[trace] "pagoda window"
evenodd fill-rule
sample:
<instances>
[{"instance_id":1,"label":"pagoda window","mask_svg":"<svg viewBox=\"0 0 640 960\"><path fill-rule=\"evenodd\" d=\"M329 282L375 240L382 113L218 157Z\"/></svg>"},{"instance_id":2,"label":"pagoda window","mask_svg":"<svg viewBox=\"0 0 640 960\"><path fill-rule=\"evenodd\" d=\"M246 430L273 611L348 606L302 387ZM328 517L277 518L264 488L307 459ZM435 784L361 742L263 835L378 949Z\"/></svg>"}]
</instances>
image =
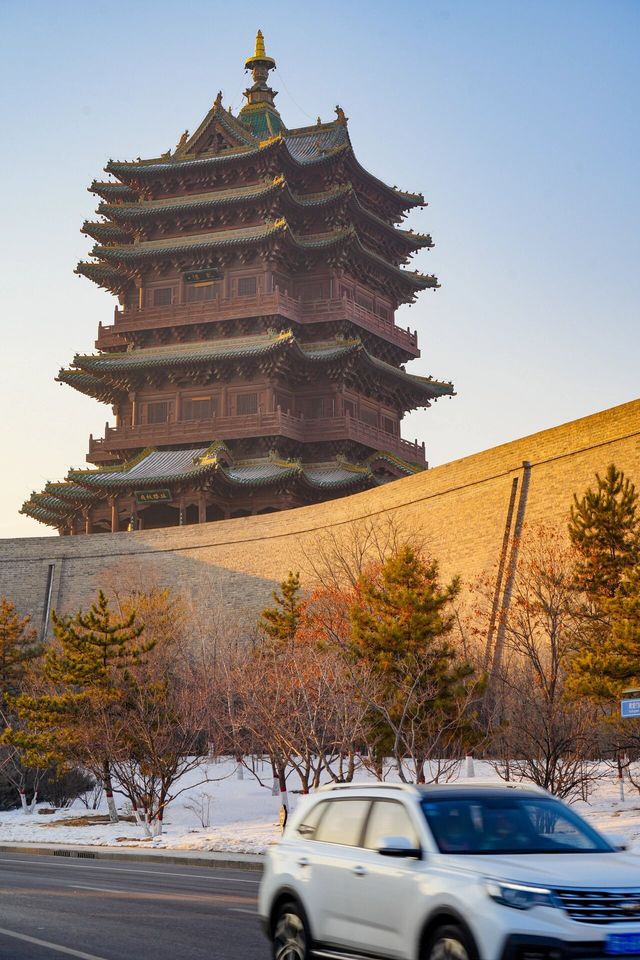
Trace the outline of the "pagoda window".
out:
<instances>
[{"instance_id":1,"label":"pagoda window","mask_svg":"<svg viewBox=\"0 0 640 960\"><path fill-rule=\"evenodd\" d=\"M382 427L383 431L389 434L393 435L397 435L398 431L398 425L396 421L386 416L382 416Z\"/></svg>"},{"instance_id":2,"label":"pagoda window","mask_svg":"<svg viewBox=\"0 0 640 960\"><path fill-rule=\"evenodd\" d=\"M278 391L274 395L275 407L279 407L283 412L288 413L292 407L292 396Z\"/></svg>"},{"instance_id":3,"label":"pagoda window","mask_svg":"<svg viewBox=\"0 0 640 960\"><path fill-rule=\"evenodd\" d=\"M378 412L370 407L362 406L360 412L360 417L361 421L368 425L375 427L378 427Z\"/></svg>"},{"instance_id":4,"label":"pagoda window","mask_svg":"<svg viewBox=\"0 0 640 960\"><path fill-rule=\"evenodd\" d=\"M181 420L202 420L209 419L215 416L217 412L217 403L216 398L208 396L206 397L193 397L183 398L181 408Z\"/></svg>"},{"instance_id":5,"label":"pagoda window","mask_svg":"<svg viewBox=\"0 0 640 960\"><path fill-rule=\"evenodd\" d=\"M356 304L370 312L373 312L373 298L370 296L359 291L356 293L355 300Z\"/></svg>"},{"instance_id":6,"label":"pagoda window","mask_svg":"<svg viewBox=\"0 0 640 960\"><path fill-rule=\"evenodd\" d=\"M345 286L341 284L339 288L339 294L341 299L345 298L349 300L353 300L353 290L349 287Z\"/></svg>"},{"instance_id":7,"label":"pagoda window","mask_svg":"<svg viewBox=\"0 0 640 960\"><path fill-rule=\"evenodd\" d=\"M356 407L354 402L349 400L344 399L343 402L344 416L355 417L356 413Z\"/></svg>"},{"instance_id":8,"label":"pagoda window","mask_svg":"<svg viewBox=\"0 0 640 960\"><path fill-rule=\"evenodd\" d=\"M319 419L328 416L333 415L333 407L334 409L333 397L318 397L306 398L300 402L300 410L304 417L310 419Z\"/></svg>"},{"instance_id":9,"label":"pagoda window","mask_svg":"<svg viewBox=\"0 0 640 960\"><path fill-rule=\"evenodd\" d=\"M191 284L186 285L186 302L199 302L212 300L217 297L218 283L211 281Z\"/></svg>"},{"instance_id":10,"label":"pagoda window","mask_svg":"<svg viewBox=\"0 0 640 960\"><path fill-rule=\"evenodd\" d=\"M375 311L378 317L379 317L386 322L390 322L391 318L391 312L389 307L381 303L377 303L376 306Z\"/></svg>"},{"instance_id":11,"label":"pagoda window","mask_svg":"<svg viewBox=\"0 0 640 960\"><path fill-rule=\"evenodd\" d=\"M276 273L274 272L272 276L273 289L276 289L283 293L288 294L288 292L291 287L291 280L283 274Z\"/></svg>"},{"instance_id":12,"label":"pagoda window","mask_svg":"<svg viewBox=\"0 0 640 960\"><path fill-rule=\"evenodd\" d=\"M147 423L152 424L166 423L168 421L169 405L167 401L155 401L147 403Z\"/></svg>"},{"instance_id":13,"label":"pagoda window","mask_svg":"<svg viewBox=\"0 0 640 960\"><path fill-rule=\"evenodd\" d=\"M164 287L159 287L155 288L150 291L151 301L151 305L155 307L172 305L173 299L173 287L169 286Z\"/></svg>"},{"instance_id":14,"label":"pagoda window","mask_svg":"<svg viewBox=\"0 0 640 960\"><path fill-rule=\"evenodd\" d=\"M237 286L237 293L239 297L252 297L256 295L257 291L257 279L254 275L249 277L242 277L238 279Z\"/></svg>"},{"instance_id":15,"label":"pagoda window","mask_svg":"<svg viewBox=\"0 0 640 960\"><path fill-rule=\"evenodd\" d=\"M308 283L300 286L299 291L299 295L303 301L314 301L323 299L324 295L324 287L322 281Z\"/></svg>"},{"instance_id":16,"label":"pagoda window","mask_svg":"<svg viewBox=\"0 0 640 960\"><path fill-rule=\"evenodd\" d=\"M236 398L236 411L237 415L249 415L256 414L258 409L258 397L257 393L241 393Z\"/></svg>"}]
</instances>

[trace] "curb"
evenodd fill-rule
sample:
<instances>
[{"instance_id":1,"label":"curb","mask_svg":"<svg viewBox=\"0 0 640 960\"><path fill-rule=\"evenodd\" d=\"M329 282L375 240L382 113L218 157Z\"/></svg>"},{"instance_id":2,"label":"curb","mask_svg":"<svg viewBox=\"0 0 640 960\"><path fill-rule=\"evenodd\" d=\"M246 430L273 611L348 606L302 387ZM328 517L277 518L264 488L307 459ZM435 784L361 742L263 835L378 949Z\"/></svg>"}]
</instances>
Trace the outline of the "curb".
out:
<instances>
[{"instance_id":1,"label":"curb","mask_svg":"<svg viewBox=\"0 0 640 960\"><path fill-rule=\"evenodd\" d=\"M243 854L231 854L221 851L192 851L174 852L170 850L139 850L135 848L119 849L97 846L63 845L58 844L36 845L17 842L13 843L0 843L0 852L59 857L78 859L129 861L148 863L152 862L186 866L241 869L262 872L264 860L263 855Z\"/></svg>"}]
</instances>

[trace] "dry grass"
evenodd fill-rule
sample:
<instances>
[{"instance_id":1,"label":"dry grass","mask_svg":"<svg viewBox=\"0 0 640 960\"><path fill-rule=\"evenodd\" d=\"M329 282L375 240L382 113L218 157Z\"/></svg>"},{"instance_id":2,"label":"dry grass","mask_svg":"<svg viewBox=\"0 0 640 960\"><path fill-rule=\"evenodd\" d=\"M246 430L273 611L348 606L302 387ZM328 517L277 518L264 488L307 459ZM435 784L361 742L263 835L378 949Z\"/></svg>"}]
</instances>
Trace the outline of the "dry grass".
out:
<instances>
[{"instance_id":1,"label":"dry grass","mask_svg":"<svg viewBox=\"0 0 640 960\"><path fill-rule=\"evenodd\" d=\"M95 815L86 814L74 817L72 816L44 824L46 826L50 828L56 828L62 826L77 827L90 826L110 823L110 819L108 815L93 814ZM119 821L135 823L135 817L131 815L119 815Z\"/></svg>"}]
</instances>

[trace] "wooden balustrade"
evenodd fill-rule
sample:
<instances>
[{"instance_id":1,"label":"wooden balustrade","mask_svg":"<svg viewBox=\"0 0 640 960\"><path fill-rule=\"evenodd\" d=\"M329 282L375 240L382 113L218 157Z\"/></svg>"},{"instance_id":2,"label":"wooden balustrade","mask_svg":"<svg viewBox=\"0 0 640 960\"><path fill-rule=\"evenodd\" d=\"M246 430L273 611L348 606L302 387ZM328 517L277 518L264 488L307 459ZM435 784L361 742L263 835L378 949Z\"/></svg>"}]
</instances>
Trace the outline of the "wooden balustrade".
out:
<instances>
[{"instance_id":1,"label":"wooden balustrade","mask_svg":"<svg viewBox=\"0 0 640 960\"><path fill-rule=\"evenodd\" d=\"M293 298L280 290L251 297L215 300L171 305L163 307L146 307L139 310L121 310L116 307L113 325L99 325L98 347L114 346L120 344L119 335L168 327L219 322L256 316L277 315L300 324L347 319L418 356L416 332L401 328L346 298L315 301L305 301Z\"/></svg>"},{"instance_id":2,"label":"wooden balustrade","mask_svg":"<svg viewBox=\"0 0 640 960\"><path fill-rule=\"evenodd\" d=\"M220 417L199 421L183 421L131 426L107 427L104 438L90 438L89 461L107 459L113 452L149 446L160 446L173 443L207 443L214 439L239 439L279 435L302 442L319 442L335 440L352 440L373 448L386 450L412 462L425 463L425 444L408 441L349 416L309 419L295 416L278 410L251 415Z\"/></svg>"}]
</instances>

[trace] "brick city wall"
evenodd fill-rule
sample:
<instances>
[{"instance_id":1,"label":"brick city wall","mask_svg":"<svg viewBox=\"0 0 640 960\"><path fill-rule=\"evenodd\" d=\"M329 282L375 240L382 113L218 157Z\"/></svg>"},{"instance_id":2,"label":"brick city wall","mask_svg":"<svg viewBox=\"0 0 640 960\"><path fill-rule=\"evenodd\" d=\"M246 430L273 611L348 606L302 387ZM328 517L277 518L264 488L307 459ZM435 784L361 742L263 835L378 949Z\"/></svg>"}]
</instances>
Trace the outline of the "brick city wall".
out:
<instances>
[{"instance_id":1,"label":"brick city wall","mask_svg":"<svg viewBox=\"0 0 640 960\"><path fill-rule=\"evenodd\" d=\"M59 538L26 538L0 541L0 595L7 595L40 626L48 606L64 613L87 604L100 586L110 587L119 581L134 585L167 584L191 597L203 620L220 615L249 623L270 598L271 589L292 569L304 574L309 568L307 557L319 537L350 532L349 524L366 518L393 517L402 529L419 532L446 576L458 573L465 582L496 567L501 555L506 528L511 535L520 523L565 523L573 492L581 492L613 461L640 487L640 399L476 454L379 488L330 502L280 513L179 528Z\"/></svg>"}]
</instances>

